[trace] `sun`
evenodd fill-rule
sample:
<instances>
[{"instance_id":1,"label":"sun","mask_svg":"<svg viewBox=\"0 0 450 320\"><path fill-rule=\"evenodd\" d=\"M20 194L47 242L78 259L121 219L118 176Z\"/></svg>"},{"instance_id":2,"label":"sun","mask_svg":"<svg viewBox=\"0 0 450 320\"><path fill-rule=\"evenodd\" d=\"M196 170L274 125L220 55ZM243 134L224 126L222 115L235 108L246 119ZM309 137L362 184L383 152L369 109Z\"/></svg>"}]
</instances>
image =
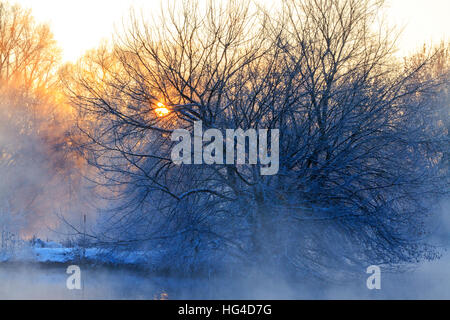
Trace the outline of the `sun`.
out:
<instances>
[{"instance_id":1,"label":"sun","mask_svg":"<svg viewBox=\"0 0 450 320\"><path fill-rule=\"evenodd\" d=\"M156 104L158 108L157 108L154 110L158 117L163 117L169 114L170 110L162 103L160 102Z\"/></svg>"}]
</instances>

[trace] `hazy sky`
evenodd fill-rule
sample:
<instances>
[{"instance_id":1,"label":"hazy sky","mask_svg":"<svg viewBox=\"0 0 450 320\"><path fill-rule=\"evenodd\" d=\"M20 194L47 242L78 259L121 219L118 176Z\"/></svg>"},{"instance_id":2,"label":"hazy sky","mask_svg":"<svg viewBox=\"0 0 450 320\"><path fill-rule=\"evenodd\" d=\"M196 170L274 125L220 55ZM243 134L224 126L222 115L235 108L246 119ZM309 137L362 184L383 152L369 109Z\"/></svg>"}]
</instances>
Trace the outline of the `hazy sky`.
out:
<instances>
[{"instance_id":1,"label":"hazy sky","mask_svg":"<svg viewBox=\"0 0 450 320\"><path fill-rule=\"evenodd\" d=\"M130 7L141 8L146 11L155 11L159 6L160 0L14 0L10 0L11 3L17 2L26 7L32 8L34 15L38 21L50 23L55 36L63 50L64 60L75 60L85 51L98 45L99 41L104 38L109 38L115 25L120 27L123 16L127 14ZM399 44L401 48L401 54L407 54L425 42L437 42L441 39L449 39L450 27L450 20L448 16L450 11L450 0L388 0L389 7L388 18L394 23L405 27L402 38ZM264 0L268 3L275 0Z\"/></svg>"}]
</instances>

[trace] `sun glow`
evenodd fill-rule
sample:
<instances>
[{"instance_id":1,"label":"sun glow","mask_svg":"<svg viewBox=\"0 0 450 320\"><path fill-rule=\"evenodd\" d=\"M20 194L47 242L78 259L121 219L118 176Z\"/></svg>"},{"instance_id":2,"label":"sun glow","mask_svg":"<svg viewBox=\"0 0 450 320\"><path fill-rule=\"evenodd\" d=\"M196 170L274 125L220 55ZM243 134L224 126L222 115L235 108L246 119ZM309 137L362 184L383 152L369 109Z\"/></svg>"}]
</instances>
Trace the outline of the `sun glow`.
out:
<instances>
[{"instance_id":1,"label":"sun glow","mask_svg":"<svg viewBox=\"0 0 450 320\"><path fill-rule=\"evenodd\" d=\"M163 117L169 114L170 111L169 110L163 103L159 102L157 105L158 108L157 108L154 110L158 117Z\"/></svg>"}]
</instances>

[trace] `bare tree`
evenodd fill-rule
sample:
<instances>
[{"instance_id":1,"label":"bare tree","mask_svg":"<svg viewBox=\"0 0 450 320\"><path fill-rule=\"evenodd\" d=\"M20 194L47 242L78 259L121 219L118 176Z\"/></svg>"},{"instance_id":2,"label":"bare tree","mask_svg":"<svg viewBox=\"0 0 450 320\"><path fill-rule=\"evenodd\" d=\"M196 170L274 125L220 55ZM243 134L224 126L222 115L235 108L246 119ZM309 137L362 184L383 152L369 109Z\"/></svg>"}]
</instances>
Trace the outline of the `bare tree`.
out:
<instances>
[{"instance_id":1,"label":"bare tree","mask_svg":"<svg viewBox=\"0 0 450 320\"><path fill-rule=\"evenodd\" d=\"M67 104L63 103L57 75L57 71L60 52L47 25L36 24L30 12L17 5L12 6L1 0L0 5L0 174L1 178L0 191L0 211L2 215L1 228L6 231L24 235L25 231L32 232L37 228L45 230L50 222L48 218L57 205L67 205L68 197L62 186L76 188L76 167L80 168L81 158L77 158L71 151L69 136L71 123L70 108Z\"/></svg>"},{"instance_id":2,"label":"bare tree","mask_svg":"<svg viewBox=\"0 0 450 320\"><path fill-rule=\"evenodd\" d=\"M51 77L54 73L56 64L59 60L59 49L48 26L46 25L39 25L35 23L30 11L22 9L19 5L11 5L3 1L0 4L0 80L2 85L13 84L27 88L45 88L56 83Z\"/></svg>"},{"instance_id":3,"label":"bare tree","mask_svg":"<svg viewBox=\"0 0 450 320\"><path fill-rule=\"evenodd\" d=\"M78 146L100 175L95 178L103 195L107 189L112 198L103 231L97 238L107 243L125 245L149 242L196 257L200 251L222 259L224 252L257 262L272 261L315 275L333 268L346 268L368 262L393 265L434 257L436 253L422 242L426 219L438 199L448 192L448 182L438 168L442 161L442 146L448 143L447 128L435 125L438 105L433 98L437 90L448 83L448 76L425 78L419 75L433 60L433 56L424 56L415 64L402 64L393 58L394 47L389 30L380 25L377 31L373 31L382 2L368 0L286 1L279 12L269 14L263 9L231 2L223 7L210 2L204 12L195 1L182 2L179 7L164 11L159 19L149 25L132 15L130 27L117 37L113 45L91 52L76 66L67 67L62 77L69 97L79 112L79 133L84 137ZM174 129L184 128L192 132L195 121L202 121L204 129L253 128L280 129L280 170L277 176L260 176L260 165L175 165L169 157L173 144L169 136ZM159 102L171 109L168 115L160 118L155 111Z\"/></svg>"}]
</instances>

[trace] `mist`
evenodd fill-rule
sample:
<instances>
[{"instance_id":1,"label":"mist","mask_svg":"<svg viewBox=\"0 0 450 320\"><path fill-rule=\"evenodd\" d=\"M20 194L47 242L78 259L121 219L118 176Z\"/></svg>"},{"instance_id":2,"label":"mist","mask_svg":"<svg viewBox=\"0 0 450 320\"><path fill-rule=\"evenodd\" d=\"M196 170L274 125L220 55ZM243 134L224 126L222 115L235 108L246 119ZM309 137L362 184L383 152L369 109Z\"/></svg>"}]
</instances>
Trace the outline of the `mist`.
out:
<instances>
[{"instance_id":1,"label":"mist","mask_svg":"<svg viewBox=\"0 0 450 320\"><path fill-rule=\"evenodd\" d=\"M28 9L0 1L0 299L450 299L450 222L449 127L450 44L446 41L419 50L401 59L396 55L396 27L383 20L383 0L288 0L272 10L254 3L177 1L157 14L131 11L109 41L103 41L73 62L65 62L49 25L37 23ZM81 267L81 289L71 290L66 284L68 266ZM258 132L271 132L268 142L255 139ZM194 151L193 162L183 157ZM181 142L171 138L181 131Z\"/></svg>"}]
</instances>

